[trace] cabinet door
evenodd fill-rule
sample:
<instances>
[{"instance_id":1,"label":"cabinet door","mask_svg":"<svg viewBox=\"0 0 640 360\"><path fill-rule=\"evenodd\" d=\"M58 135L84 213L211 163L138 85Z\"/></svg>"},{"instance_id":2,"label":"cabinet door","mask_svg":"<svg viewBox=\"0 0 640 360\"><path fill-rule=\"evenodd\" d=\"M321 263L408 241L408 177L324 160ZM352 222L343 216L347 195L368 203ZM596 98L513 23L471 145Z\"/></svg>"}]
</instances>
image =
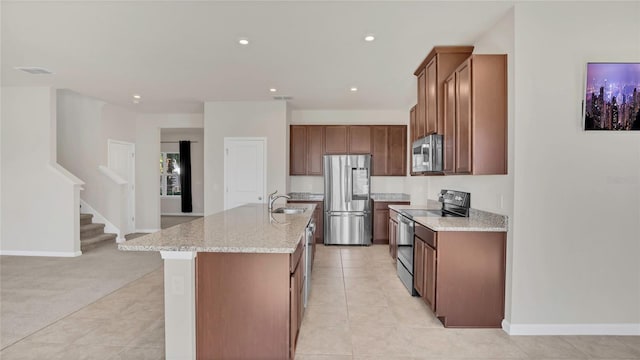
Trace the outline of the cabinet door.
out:
<instances>
[{"instance_id":1,"label":"cabinet door","mask_svg":"<svg viewBox=\"0 0 640 360\"><path fill-rule=\"evenodd\" d=\"M307 126L307 148L306 146L307 154L306 169L307 175L323 175L324 136L324 126Z\"/></svg>"},{"instance_id":2,"label":"cabinet door","mask_svg":"<svg viewBox=\"0 0 640 360\"><path fill-rule=\"evenodd\" d=\"M455 116L456 98L455 76L456 74L454 71L444 83L444 126L442 131L444 152L443 169L444 173L453 173L455 170L455 130L456 120Z\"/></svg>"},{"instance_id":3,"label":"cabinet door","mask_svg":"<svg viewBox=\"0 0 640 360\"><path fill-rule=\"evenodd\" d=\"M389 210L374 210L374 216L373 223L374 221L373 238L373 244L387 244L389 241L388 235L389 236L388 222L389 216Z\"/></svg>"},{"instance_id":4,"label":"cabinet door","mask_svg":"<svg viewBox=\"0 0 640 360\"><path fill-rule=\"evenodd\" d=\"M324 229L323 223L324 215L323 203L319 202L317 207L315 211L316 215L316 220L315 218L316 224L315 237L317 245L318 244L322 244L324 241L324 237L323 233Z\"/></svg>"},{"instance_id":5,"label":"cabinet door","mask_svg":"<svg viewBox=\"0 0 640 360\"><path fill-rule=\"evenodd\" d=\"M409 144L412 144L417 138L417 130L416 125L417 127L416 120L416 111L417 105L415 105L411 108L410 113L409 136Z\"/></svg>"},{"instance_id":6,"label":"cabinet door","mask_svg":"<svg viewBox=\"0 0 640 360\"><path fill-rule=\"evenodd\" d=\"M372 169L371 176L383 176L388 175L388 161L389 157L388 155L389 145L388 126L371 126L372 142Z\"/></svg>"},{"instance_id":7,"label":"cabinet door","mask_svg":"<svg viewBox=\"0 0 640 360\"><path fill-rule=\"evenodd\" d=\"M456 79L456 138L455 165L456 173L460 173L467 174L472 172L472 128L471 95L471 60L468 60L457 70Z\"/></svg>"},{"instance_id":8,"label":"cabinet door","mask_svg":"<svg viewBox=\"0 0 640 360\"><path fill-rule=\"evenodd\" d=\"M418 96L416 108L416 138L420 138L425 136L426 130L426 69L422 69L417 78L418 84L417 96Z\"/></svg>"},{"instance_id":9,"label":"cabinet door","mask_svg":"<svg viewBox=\"0 0 640 360\"><path fill-rule=\"evenodd\" d=\"M348 154L347 137L347 126L325 126L325 154Z\"/></svg>"},{"instance_id":10,"label":"cabinet door","mask_svg":"<svg viewBox=\"0 0 640 360\"><path fill-rule=\"evenodd\" d=\"M349 140L348 143L348 154L371 154L371 126L349 126L348 131Z\"/></svg>"},{"instance_id":11,"label":"cabinet door","mask_svg":"<svg viewBox=\"0 0 640 360\"><path fill-rule=\"evenodd\" d=\"M300 126L292 125L290 128L290 175L306 175L307 146L307 126Z\"/></svg>"},{"instance_id":12,"label":"cabinet door","mask_svg":"<svg viewBox=\"0 0 640 360\"><path fill-rule=\"evenodd\" d=\"M387 175L394 176L406 176L407 156L407 141L406 126L389 126L388 146Z\"/></svg>"},{"instance_id":13,"label":"cabinet door","mask_svg":"<svg viewBox=\"0 0 640 360\"><path fill-rule=\"evenodd\" d=\"M437 56L435 56L429 63L426 68L426 128L425 135L433 134L439 131L437 127L438 123L437 114L438 116L437 101Z\"/></svg>"},{"instance_id":14,"label":"cabinet door","mask_svg":"<svg viewBox=\"0 0 640 360\"><path fill-rule=\"evenodd\" d=\"M436 250L428 245L424 245L424 289L423 298L426 304L435 312L436 310L436 299L435 295L436 287Z\"/></svg>"},{"instance_id":15,"label":"cabinet door","mask_svg":"<svg viewBox=\"0 0 640 360\"><path fill-rule=\"evenodd\" d=\"M297 284L298 282L295 271L290 278L290 331L290 359L294 358L298 328L298 311L299 293L297 290Z\"/></svg>"},{"instance_id":16,"label":"cabinet door","mask_svg":"<svg viewBox=\"0 0 640 360\"><path fill-rule=\"evenodd\" d=\"M424 289L424 275L425 270L424 265L424 242L417 237L415 237L414 242L414 287L418 294L422 296L425 294Z\"/></svg>"},{"instance_id":17,"label":"cabinet door","mask_svg":"<svg viewBox=\"0 0 640 360\"><path fill-rule=\"evenodd\" d=\"M389 251L391 256L395 261L397 257L397 235L396 233L397 229L397 222L394 220L390 218L389 221L389 247L390 245Z\"/></svg>"}]
</instances>

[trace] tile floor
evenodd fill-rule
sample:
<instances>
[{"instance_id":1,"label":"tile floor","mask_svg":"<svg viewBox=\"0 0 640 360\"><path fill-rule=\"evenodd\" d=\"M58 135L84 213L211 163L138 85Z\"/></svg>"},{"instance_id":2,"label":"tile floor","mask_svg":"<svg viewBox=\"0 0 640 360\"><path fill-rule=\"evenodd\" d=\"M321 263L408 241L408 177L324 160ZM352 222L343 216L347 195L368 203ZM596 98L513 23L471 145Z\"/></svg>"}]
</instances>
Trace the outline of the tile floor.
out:
<instances>
[{"instance_id":1,"label":"tile floor","mask_svg":"<svg viewBox=\"0 0 640 360\"><path fill-rule=\"evenodd\" d=\"M395 274L395 264L388 254L388 246L354 247L334 247L316 246L317 252L312 275L312 291L299 336L296 360L352 360L377 359L381 360L410 359L538 359L640 359L640 337L556 336L552 337L526 336L510 337L500 329L445 329L421 300L410 296Z\"/></svg>"},{"instance_id":2,"label":"tile floor","mask_svg":"<svg viewBox=\"0 0 640 360\"><path fill-rule=\"evenodd\" d=\"M606 359L640 359L640 337L557 336L553 337L510 337L499 329L445 329L419 299L410 297L396 276L393 262L388 255L386 246L358 247L354 248L317 246L317 253L313 272L313 289L300 333L296 360L403 360L434 359L563 359L567 360ZM158 269L12 345L0 352L0 359L164 359L163 284L163 269Z\"/></svg>"}]
</instances>

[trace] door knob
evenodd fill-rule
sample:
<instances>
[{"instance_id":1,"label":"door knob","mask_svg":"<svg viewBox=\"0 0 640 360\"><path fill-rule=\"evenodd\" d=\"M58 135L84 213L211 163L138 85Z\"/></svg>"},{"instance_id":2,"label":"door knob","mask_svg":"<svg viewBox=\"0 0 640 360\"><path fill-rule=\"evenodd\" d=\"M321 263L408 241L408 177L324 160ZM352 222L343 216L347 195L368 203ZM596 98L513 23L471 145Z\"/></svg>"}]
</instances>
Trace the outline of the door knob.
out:
<instances>
[{"instance_id":1,"label":"door knob","mask_svg":"<svg viewBox=\"0 0 640 360\"><path fill-rule=\"evenodd\" d=\"M261 195L260 197L259 195L258 200L260 200L261 202L262 198Z\"/></svg>"}]
</instances>

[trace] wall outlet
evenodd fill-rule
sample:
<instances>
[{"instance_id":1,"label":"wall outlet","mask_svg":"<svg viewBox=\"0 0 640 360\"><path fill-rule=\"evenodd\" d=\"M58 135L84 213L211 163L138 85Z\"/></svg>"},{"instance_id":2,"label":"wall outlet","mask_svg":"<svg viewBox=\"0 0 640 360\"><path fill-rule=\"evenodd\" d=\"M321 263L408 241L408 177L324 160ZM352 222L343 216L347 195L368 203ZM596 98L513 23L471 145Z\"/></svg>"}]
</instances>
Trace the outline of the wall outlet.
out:
<instances>
[{"instance_id":1,"label":"wall outlet","mask_svg":"<svg viewBox=\"0 0 640 360\"><path fill-rule=\"evenodd\" d=\"M504 209L504 195L502 194L498 194L498 199L497 199L498 204L497 204L499 209Z\"/></svg>"}]
</instances>

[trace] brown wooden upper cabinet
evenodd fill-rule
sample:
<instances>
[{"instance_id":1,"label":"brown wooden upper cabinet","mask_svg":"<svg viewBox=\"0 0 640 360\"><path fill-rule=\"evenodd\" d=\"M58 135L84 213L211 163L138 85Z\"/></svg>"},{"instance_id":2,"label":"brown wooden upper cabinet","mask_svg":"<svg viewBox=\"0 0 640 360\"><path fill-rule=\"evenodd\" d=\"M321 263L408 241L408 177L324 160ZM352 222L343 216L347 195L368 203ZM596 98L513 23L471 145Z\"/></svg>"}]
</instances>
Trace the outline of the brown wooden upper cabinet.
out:
<instances>
[{"instance_id":1,"label":"brown wooden upper cabinet","mask_svg":"<svg viewBox=\"0 0 640 360\"><path fill-rule=\"evenodd\" d=\"M290 128L290 175L307 175L307 170L306 164L307 156L307 126L298 126L292 125Z\"/></svg>"},{"instance_id":2,"label":"brown wooden upper cabinet","mask_svg":"<svg viewBox=\"0 0 640 360\"><path fill-rule=\"evenodd\" d=\"M290 130L290 175L323 175L324 138L324 126L291 125Z\"/></svg>"},{"instance_id":3,"label":"brown wooden upper cabinet","mask_svg":"<svg viewBox=\"0 0 640 360\"><path fill-rule=\"evenodd\" d=\"M416 111L417 105L415 105L411 108L410 112L409 133L409 144L411 145L416 139L417 141L416 133L417 129L416 128Z\"/></svg>"},{"instance_id":4,"label":"brown wooden upper cabinet","mask_svg":"<svg viewBox=\"0 0 640 360\"><path fill-rule=\"evenodd\" d=\"M435 133L442 134L444 123L444 81L458 66L470 56L473 50L473 46L435 46L414 73L417 78L418 86L418 102L415 114L416 115L415 136L411 134L411 139L415 139Z\"/></svg>"},{"instance_id":5,"label":"brown wooden upper cabinet","mask_svg":"<svg viewBox=\"0 0 640 360\"><path fill-rule=\"evenodd\" d=\"M379 126L359 125L350 126L330 125L290 125L290 175L323 175L323 155L338 154L372 154L372 176L405 176L407 163L407 125L383 125Z\"/></svg>"},{"instance_id":6,"label":"brown wooden upper cabinet","mask_svg":"<svg viewBox=\"0 0 640 360\"><path fill-rule=\"evenodd\" d=\"M402 125L390 125L388 126L371 126L372 140L372 176L406 176L406 155L407 151L406 130L406 126Z\"/></svg>"},{"instance_id":7,"label":"brown wooden upper cabinet","mask_svg":"<svg viewBox=\"0 0 640 360\"><path fill-rule=\"evenodd\" d=\"M325 126L325 154L344 154L348 153L348 126Z\"/></svg>"},{"instance_id":8,"label":"brown wooden upper cabinet","mask_svg":"<svg viewBox=\"0 0 640 360\"><path fill-rule=\"evenodd\" d=\"M371 126L348 126L348 154L371 154L372 150L371 145Z\"/></svg>"},{"instance_id":9,"label":"brown wooden upper cabinet","mask_svg":"<svg viewBox=\"0 0 640 360\"><path fill-rule=\"evenodd\" d=\"M446 83L444 119L444 133L445 171L461 174L487 175L492 174L507 174L507 55L472 55L456 69L453 75L448 77Z\"/></svg>"}]
</instances>

